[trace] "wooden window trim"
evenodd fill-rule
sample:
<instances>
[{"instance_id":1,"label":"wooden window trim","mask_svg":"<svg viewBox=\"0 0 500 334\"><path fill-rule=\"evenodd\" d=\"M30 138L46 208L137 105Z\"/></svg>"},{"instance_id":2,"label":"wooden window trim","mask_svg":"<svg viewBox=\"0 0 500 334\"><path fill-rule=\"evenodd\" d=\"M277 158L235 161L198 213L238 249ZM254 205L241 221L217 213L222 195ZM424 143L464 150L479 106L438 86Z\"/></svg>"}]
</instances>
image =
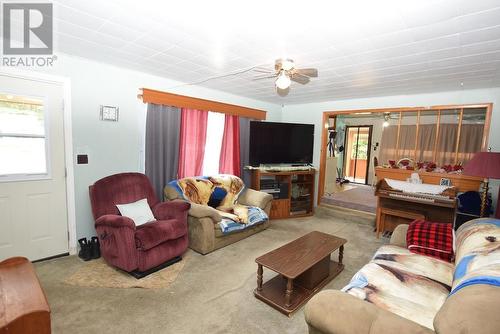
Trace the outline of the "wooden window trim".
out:
<instances>
[{"instance_id":1,"label":"wooden window trim","mask_svg":"<svg viewBox=\"0 0 500 334\"><path fill-rule=\"evenodd\" d=\"M182 95L159 91L145 88L141 88L142 92L138 97L141 98L144 103L152 103L172 106L180 108L186 108L210 111L239 116L253 119L262 120L266 120L266 111L231 104L215 101L203 99Z\"/></svg>"},{"instance_id":2,"label":"wooden window trim","mask_svg":"<svg viewBox=\"0 0 500 334\"><path fill-rule=\"evenodd\" d=\"M420 112L439 111L442 109L461 109L486 108L486 116L484 126L482 146L481 151L487 151L489 134L490 130L492 113L493 103L480 103L478 104L467 104L445 105L439 105L423 107L409 107L387 108L374 108L333 111L327 111L323 112L322 123L322 129L320 155L319 177L318 184L318 195L316 200L318 205L321 205L321 200L324 194L325 175L326 167L326 155L328 136L328 119L340 115L366 112L377 113L383 113L390 112L395 113L416 112ZM439 134L438 132L436 135L436 139ZM439 128L439 120L437 126Z\"/></svg>"}]
</instances>

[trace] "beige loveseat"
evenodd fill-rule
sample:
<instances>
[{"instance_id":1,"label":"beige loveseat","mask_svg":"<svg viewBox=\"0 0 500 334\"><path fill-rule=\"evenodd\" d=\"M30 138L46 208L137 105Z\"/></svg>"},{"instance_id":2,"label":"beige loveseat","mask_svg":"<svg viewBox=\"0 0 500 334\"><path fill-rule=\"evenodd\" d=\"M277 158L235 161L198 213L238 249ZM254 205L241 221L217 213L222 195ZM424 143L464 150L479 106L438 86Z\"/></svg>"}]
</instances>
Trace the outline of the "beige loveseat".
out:
<instances>
[{"instance_id":1,"label":"beige loveseat","mask_svg":"<svg viewBox=\"0 0 500 334\"><path fill-rule=\"evenodd\" d=\"M269 220L263 223L251 226L243 230L231 232L227 234L223 234L219 225L222 219L221 212L210 206L197 204L191 202L191 207L188 213L188 224L189 246L192 249L202 254L206 254L231 244L263 230L269 227L270 223ZM237 203L242 205L259 207L269 216L273 195L247 188L238 196ZM167 185L164 189L164 196L166 200L182 199L182 197L174 187Z\"/></svg>"},{"instance_id":2,"label":"beige loveseat","mask_svg":"<svg viewBox=\"0 0 500 334\"><path fill-rule=\"evenodd\" d=\"M500 333L500 286L482 281L486 278L498 283L500 279L500 220L488 219L479 219L465 224L457 231L456 244L456 263L449 263L426 256L410 253L406 248L406 232L409 225L400 225L395 229L389 245L382 246L370 262L359 271L342 291L326 290L319 293L310 300L305 309L305 319L308 325L310 334L359 334L363 333L378 334L394 333L401 334L411 333L472 334Z\"/></svg>"}]
</instances>

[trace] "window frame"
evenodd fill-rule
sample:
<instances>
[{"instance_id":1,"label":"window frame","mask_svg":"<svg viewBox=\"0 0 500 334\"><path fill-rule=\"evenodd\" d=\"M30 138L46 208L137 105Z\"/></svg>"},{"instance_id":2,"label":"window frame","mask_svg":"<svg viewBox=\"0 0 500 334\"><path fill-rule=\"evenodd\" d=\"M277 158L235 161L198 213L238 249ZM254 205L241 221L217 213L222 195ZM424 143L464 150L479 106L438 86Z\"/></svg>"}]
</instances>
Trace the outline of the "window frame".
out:
<instances>
[{"instance_id":1,"label":"window frame","mask_svg":"<svg viewBox=\"0 0 500 334\"><path fill-rule=\"evenodd\" d=\"M4 137L9 138L44 138L45 163L46 171L45 173L22 173L0 174L0 183L7 182L35 181L40 180L47 180L52 179L51 166L50 137L50 127L49 123L50 119L50 109L48 97L44 96L40 96L28 95L16 92L2 90L1 93L7 95L19 96L24 98L42 101L43 105L44 136L40 135L30 134L0 133L0 138Z\"/></svg>"}]
</instances>

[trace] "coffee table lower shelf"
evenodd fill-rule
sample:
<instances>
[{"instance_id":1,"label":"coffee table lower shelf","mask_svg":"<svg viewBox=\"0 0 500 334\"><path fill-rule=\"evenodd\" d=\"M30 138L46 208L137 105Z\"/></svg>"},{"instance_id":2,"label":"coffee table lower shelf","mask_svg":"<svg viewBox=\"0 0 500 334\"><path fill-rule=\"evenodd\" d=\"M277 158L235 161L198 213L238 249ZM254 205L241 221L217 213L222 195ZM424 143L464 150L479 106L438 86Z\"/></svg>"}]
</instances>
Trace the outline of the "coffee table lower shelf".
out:
<instances>
[{"instance_id":1,"label":"coffee table lower shelf","mask_svg":"<svg viewBox=\"0 0 500 334\"><path fill-rule=\"evenodd\" d=\"M279 274L262 284L262 290L254 289L254 296L258 299L266 303L286 315L289 316L299 309L302 306L315 294L320 290L334 278L344 269L344 265L334 261L330 261L330 266L329 275L312 288L310 289L304 287L295 282L293 285L293 291L290 298L290 305L288 308L285 304L285 292L286 290L287 278Z\"/></svg>"}]
</instances>

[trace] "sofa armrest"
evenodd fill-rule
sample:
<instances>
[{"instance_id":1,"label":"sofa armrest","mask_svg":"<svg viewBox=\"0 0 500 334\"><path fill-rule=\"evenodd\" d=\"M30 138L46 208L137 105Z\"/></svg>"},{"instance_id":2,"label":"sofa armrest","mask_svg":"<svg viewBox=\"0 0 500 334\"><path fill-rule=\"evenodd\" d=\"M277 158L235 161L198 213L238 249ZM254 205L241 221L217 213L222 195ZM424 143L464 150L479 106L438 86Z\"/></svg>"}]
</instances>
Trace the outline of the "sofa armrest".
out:
<instances>
[{"instance_id":1,"label":"sofa armrest","mask_svg":"<svg viewBox=\"0 0 500 334\"><path fill-rule=\"evenodd\" d=\"M172 218L179 218L182 216L186 217L185 212L190 209L191 205L189 202L181 200L171 200L173 201L161 202L159 203L152 208L153 213L154 217L158 220L166 220Z\"/></svg>"},{"instance_id":2,"label":"sofa armrest","mask_svg":"<svg viewBox=\"0 0 500 334\"><path fill-rule=\"evenodd\" d=\"M390 239L390 244L393 245L402 247L407 248L406 237L409 226L408 224L400 224L395 228Z\"/></svg>"},{"instance_id":3,"label":"sofa armrest","mask_svg":"<svg viewBox=\"0 0 500 334\"><path fill-rule=\"evenodd\" d=\"M95 223L95 227L104 227L117 228L121 228L125 227L130 229L133 231L135 231L136 226L133 220L127 217L118 215L108 214L109 215L104 215L98 218Z\"/></svg>"},{"instance_id":4,"label":"sofa armrest","mask_svg":"<svg viewBox=\"0 0 500 334\"><path fill-rule=\"evenodd\" d=\"M312 332L316 333L341 334L380 334L391 333L420 334L430 334L435 332L412 321L380 308L373 304L337 290L324 290L313 297L307 304L305 308L305 319Z\"/></svg>"},{"instance_id":5,"label":"sofa armrest","mask_svg":"<svg viewBox=\"0 0 500 334\"><path fill-rule=\"evenodd\" d=\"M272 201L273 196L267 193L247 188L238 198L238 203L243 205L252 206L258 207L262 209L265 209L268 203Z\"/></svg>"},{"instance_id":6,"label":"sofa armrest","mask_svg":"<svg viewBox=\"0 0 500 334\"><path fill-rule=\"evenodd\" d=\"M197 218L203 218L207 217L212 219L215 223L220 222L222 218L219 212L215 209L207 205L203 205L192 203L191 202L191 207L189 210L188 215Z\"/></svg>"},{"instance_id":7,"label":"sofa armrest","mask_svg":"<svg viewBox=\"0 0 500 334\"><path fill-rule=\"evenodd\" d=\"M164 198L165 201L169 201L177 199L183 199L182 197L175 188L169 185L166 185L164 188L163 192Z\"/></svg>"}]
</instances>

